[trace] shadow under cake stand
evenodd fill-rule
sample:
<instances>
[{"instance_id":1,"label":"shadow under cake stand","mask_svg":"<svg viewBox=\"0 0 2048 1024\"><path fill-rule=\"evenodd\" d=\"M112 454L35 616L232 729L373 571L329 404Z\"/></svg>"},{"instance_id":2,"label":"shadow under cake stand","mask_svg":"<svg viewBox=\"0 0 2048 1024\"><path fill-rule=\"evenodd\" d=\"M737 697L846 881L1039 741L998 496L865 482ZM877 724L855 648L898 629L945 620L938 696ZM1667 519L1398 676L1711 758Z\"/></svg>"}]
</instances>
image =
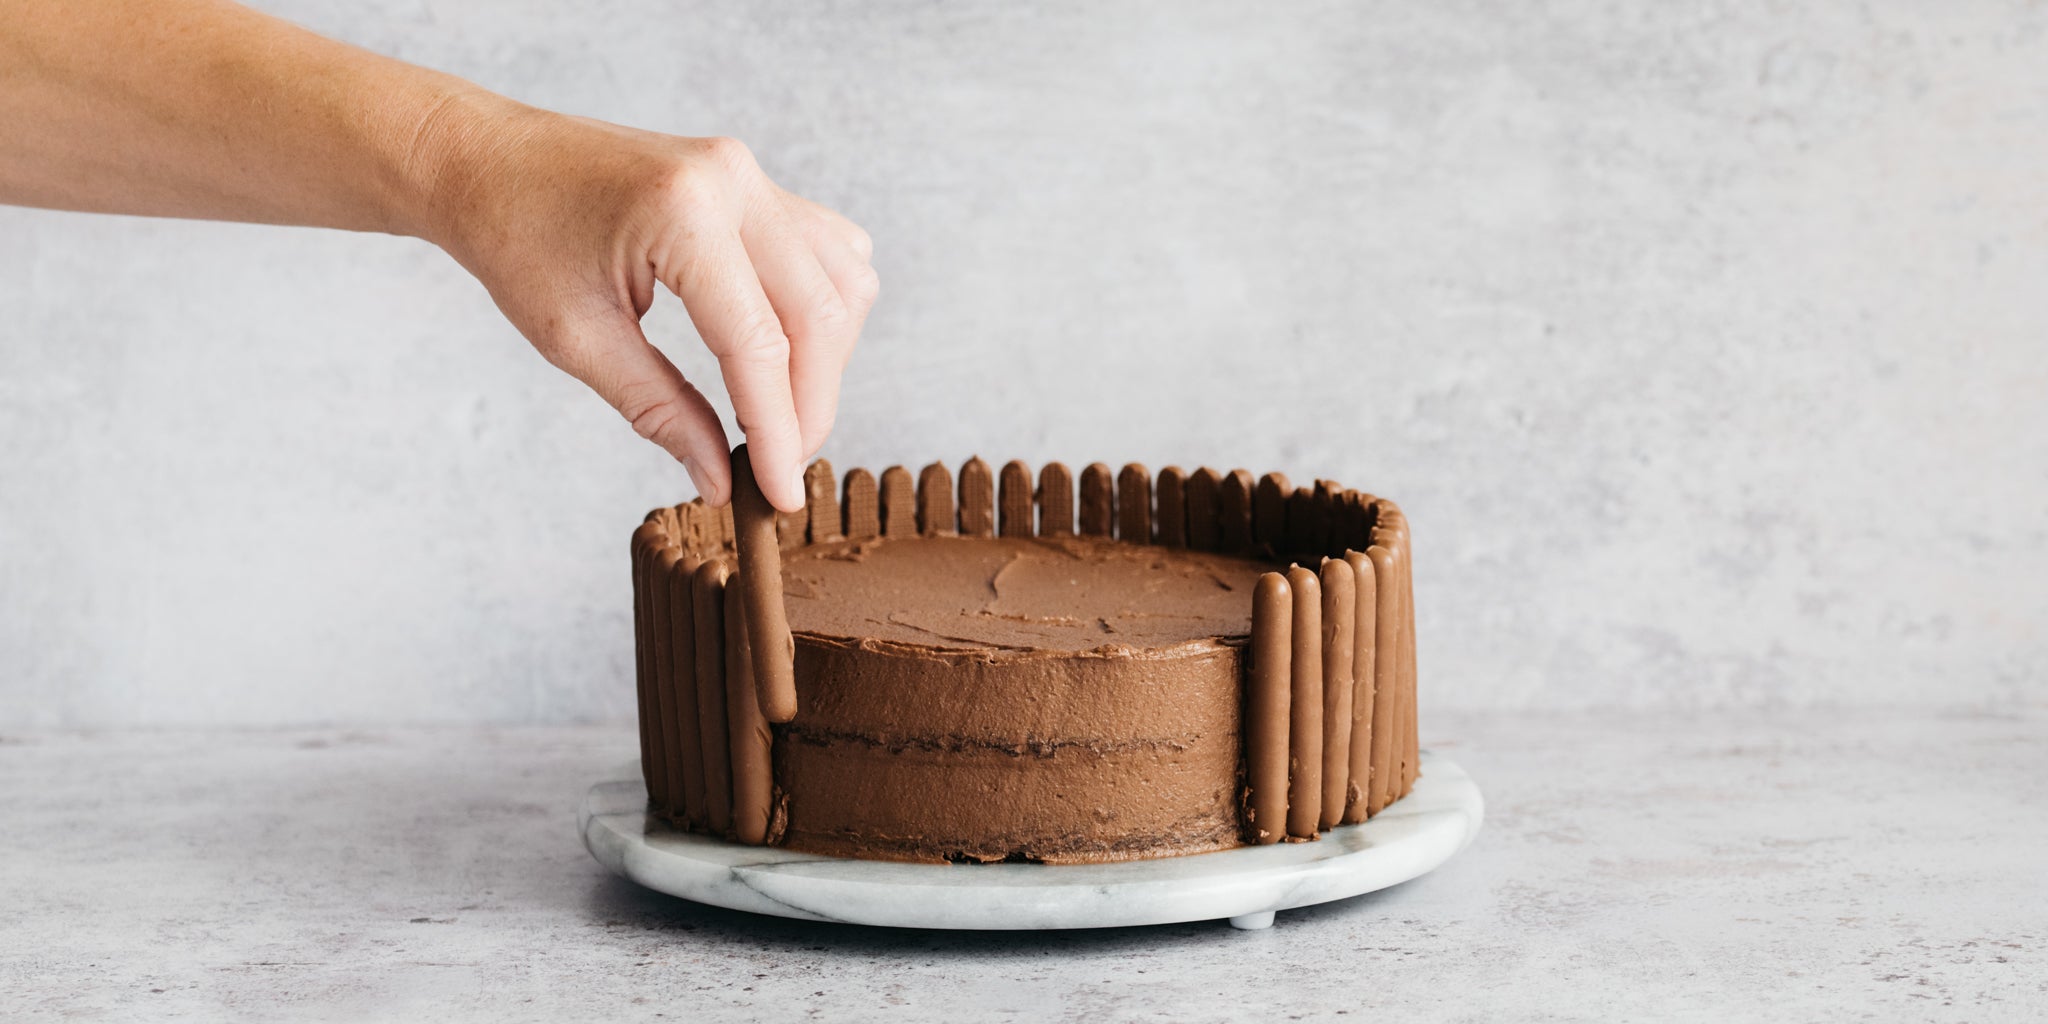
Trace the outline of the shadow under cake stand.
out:
<instances>
[{"instance_id":1,"label":"shadow under cake stand","mask_svg":"<svg viewBox=\"0 0 2048 1024\"><path fill-rule=\"evenodd\" d=\"M651 889L705 904L787 918L878 926L976 930L1098 928L1226 919L1238 929L1270 927L1276 912L1360 895L1416 878L1445 862L1471 842L1483 819L1483 799L1471 778L1451 760L1424 750L1414 790L1365 823L1335 828L1317 841L1237 848L1208 854L1102 864L919 864L839 858L736 843L677 830L647 813L647 794L636 762L589 789L579 815L583 841L593 857L610 870Z\"/></svg>"}]
</instances>

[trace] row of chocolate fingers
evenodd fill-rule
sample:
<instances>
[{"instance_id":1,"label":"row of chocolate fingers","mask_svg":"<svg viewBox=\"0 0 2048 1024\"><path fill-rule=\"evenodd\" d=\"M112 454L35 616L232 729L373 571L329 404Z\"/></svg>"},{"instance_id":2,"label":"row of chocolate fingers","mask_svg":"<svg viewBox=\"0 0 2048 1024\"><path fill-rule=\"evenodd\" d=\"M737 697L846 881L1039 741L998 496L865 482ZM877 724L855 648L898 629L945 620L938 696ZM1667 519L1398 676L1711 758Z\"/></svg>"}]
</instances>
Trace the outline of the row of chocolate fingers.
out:
<instances>
[{"instance_id":1,"label":"row of chocolate fingers","mask_svg":"<svg viewBox=\"0 0 2048 1024\"><path fill-rule=\"evenodd\" d=\"M757 845L772 842L781 825L772 778L772 734L754 682L740 577L722 556L705 557L691 546L675 544L676 510L658 510L634 534L632 547L640 733L643 776L653 809L677 826Z\"/></svg>"},{"instance_id":2,"label":"row of chocolate fingers","mask_svg":"<svg viewBox=\"0 0 2048 1024\"><path fill-rule=\"evenodd\" d=\"M858 467L837 478L829 461L815 460L805 473L808 504L802 511L777 514L777 536L782 549L845 539L946 535L1023 537L1077 534L1209 551L1291 557L1339 556L1374 525L1378 499L1324 480L1298 487L1277 471L1257 478L1243 468L1225 472L1203 467L1191 472L1169 465L1154 477L1144 465L1130 462L1117 471L1100 462L1085 466L1077 478L1062 462L1047 463L1034 475L1026 462L1012 460L996 471L977 456L962 465L956 478L943 463L930 463L914 476L905 466L890 466L878 476Z\"/></svg>"},{"instance_id":3,"label":"row of chocolate fingers","mask_svg":"<svg viewBox=\"0 0 2048 1024\"><path fill-rule=\"evenodd\" d=\"M732 507L712 508L697 500L651 512L632 541L643 772L656 811L680 825L755 843L772 841L779 819L770 766L771 722L795 716L793 689L772 682L788 672L786 624L759 649L751 645L739 564L776 548L871 537L1085 535L1310 563L1263 576L1255 593L1245 715L1246 791L1243 814L1248 842L1311 839L1327 828L1362 821L1409 791L1417 772L1414 637L1407 523L1395 503L1319 479L1313 487L1291 487L1285 475L1165 468L1155 482L1144 466L1130 463L1114 475L1100 462L1082 470L1078 503L1067 466L1050 462L1034 477L1023 462L1011 461L996 476L979 457L963 464L957 482L942 464L927 465L915 481L901 465L875 475L857 468L838 480L821 459L806 470L807 508L776 514L759 501L736 527ZM737 477L750 472L736 452L736 489L758 499Z\"/></svg>"},{"instance_id":4,"label":"row of chocolate fingers","mask_svg":"<svg viewBox=\"0 0 2048 1024\"><path fill-rule=\"evenodd\" d=\"M1245 716L1246 783L1244 817L1247 841L1257 844L1311 839L1336 826L1362 822L1409 792L1419 772L1412 582L1405 522L1395 508L1383 509L1368 546L1324 559L1314 568L1301 565L1262 575L1255 589Z\"/></svg>"}]
</instances>

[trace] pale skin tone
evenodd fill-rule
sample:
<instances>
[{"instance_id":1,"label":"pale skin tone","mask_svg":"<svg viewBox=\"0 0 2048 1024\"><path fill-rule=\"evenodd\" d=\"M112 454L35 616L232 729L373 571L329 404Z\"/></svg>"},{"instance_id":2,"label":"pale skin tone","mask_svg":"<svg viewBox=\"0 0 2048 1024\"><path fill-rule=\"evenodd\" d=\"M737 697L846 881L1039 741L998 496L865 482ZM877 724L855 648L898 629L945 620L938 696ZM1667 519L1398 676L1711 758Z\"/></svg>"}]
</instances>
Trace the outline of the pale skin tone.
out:
<instances>
[{"instance_id":1,"label":"pale skin tone","mask_svg":"<svg viewBox=\"0 0 2048 1024\"><path fill-rule=\"evenodd\" d=\"M805 503L800 470L834 425L841 374L877 293L869 237L844 216L778 188L735 140L662 135L527 107L461 80L341 44L223 0L102 0L44 3L0 0L0 203L73 210L304 225L417 236L442 248L484 284L504 314L547 360L597 391L641 434L683 462L700 492L717 505L731 498L727 437L713 408L641 331L640 320L663 288L679 296L719 366L764 493L777 508L793 512Z\"/></svg>"}]
</instances>

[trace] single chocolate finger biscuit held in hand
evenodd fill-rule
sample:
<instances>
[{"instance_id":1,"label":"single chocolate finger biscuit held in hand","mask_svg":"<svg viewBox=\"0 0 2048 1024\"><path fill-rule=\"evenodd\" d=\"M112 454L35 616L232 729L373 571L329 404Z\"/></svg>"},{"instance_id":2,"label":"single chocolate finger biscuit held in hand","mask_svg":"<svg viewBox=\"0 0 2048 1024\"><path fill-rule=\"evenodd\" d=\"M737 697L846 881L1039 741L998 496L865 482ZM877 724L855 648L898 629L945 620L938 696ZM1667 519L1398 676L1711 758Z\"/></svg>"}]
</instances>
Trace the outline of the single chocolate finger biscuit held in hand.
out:
<instances>
[{"instance_id":1,"label":"single chocolate finger biscuit held in hand","mask_svg":"<svg viewBox=\"0 0 2048 1024\"><path fill-rule=\"evenodd\" d=\"M760 710L769 722L788 722L797 714L793 666L794 647L783 602L781 561L775 514L757 485L748 445L741 445L731 453L739 582L746 610L747 636L752 653L754 681L760 692Z\"/></svg>"}]
</instances>

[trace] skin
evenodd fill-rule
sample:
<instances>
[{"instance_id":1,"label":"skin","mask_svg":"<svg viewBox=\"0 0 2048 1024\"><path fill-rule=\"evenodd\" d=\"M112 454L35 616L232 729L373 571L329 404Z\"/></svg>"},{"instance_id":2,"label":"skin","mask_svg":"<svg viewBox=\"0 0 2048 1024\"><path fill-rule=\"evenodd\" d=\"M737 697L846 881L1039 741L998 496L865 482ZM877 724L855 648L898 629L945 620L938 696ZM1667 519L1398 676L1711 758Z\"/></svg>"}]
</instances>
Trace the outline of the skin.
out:
<instances>
[{"instance_id":1,"label":"skin","mask_svg":"<svg viewBox=\"0 0 2048 1024\"><path fill-rule=\"evenodd\" d=\"M682 461L702 496L721 505L732 496L727 437L711 405L645 337L639 323L661 287L679 296L719 367L764 494L779 510L794 511L805 503L801 467L822 445L834 422L841 375L878 290L868 235L841 215L777 187L736 140L663 135L527 107L456 78L362 51L222 0L94 0L88 4L0 0L0 202L58 209L316 226L416 236L441 247L483 283L505 315L547 360L602 395L641 434Z\"/></svg>"}]
</instances>

